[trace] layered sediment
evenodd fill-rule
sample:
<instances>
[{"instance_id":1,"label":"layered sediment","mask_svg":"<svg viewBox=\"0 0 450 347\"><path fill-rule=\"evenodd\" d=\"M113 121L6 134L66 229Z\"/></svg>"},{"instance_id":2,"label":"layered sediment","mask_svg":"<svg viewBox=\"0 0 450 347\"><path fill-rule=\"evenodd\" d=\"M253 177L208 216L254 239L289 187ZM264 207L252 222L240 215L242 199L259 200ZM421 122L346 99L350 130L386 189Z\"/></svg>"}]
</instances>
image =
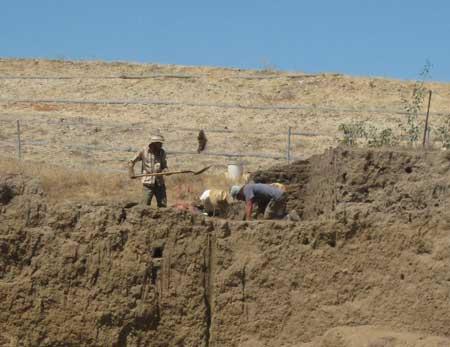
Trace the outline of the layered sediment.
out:
<instances>
[{"instance_id":1,"label":"layered sediment","mask_svg":"<svg viewBox=\"0 0 450 347\"><path fill-rule=\"evenodd\" d=\"M363 346L426 346L450 346L450 261L449 214L450 159L446 153L422 153L406 151L358 150L339 148L292 165L254 174L259 182L277 181L286 184L289 197L288 207L298 212L302 221L242 221L209 218L171 209L154 210L128 201L86 203L74 201L49 203L38 180L18 175L0 177L0 297L4 308L0 313L0 345L9 346Z\"/></svg>"}]
</instances>

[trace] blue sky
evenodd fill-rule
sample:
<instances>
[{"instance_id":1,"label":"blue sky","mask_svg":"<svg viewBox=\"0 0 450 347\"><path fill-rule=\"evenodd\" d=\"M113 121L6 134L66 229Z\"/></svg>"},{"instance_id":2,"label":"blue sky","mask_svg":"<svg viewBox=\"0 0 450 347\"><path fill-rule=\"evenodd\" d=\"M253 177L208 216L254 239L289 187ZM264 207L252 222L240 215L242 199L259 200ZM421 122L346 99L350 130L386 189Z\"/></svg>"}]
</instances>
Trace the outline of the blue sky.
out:
<instances>
[{"instance_id":1,"label":"blue sky","mask_svg":"<svg viewBox=\"0 0 450 347\"><path fill-rule=\"evenodd\" d=\"M1 0L0 23L0 57L33 57L59 59L126 61L151 63L218 66L259 69L266 67L311 73L322 72L335 72L353 75L416 79L427 59L432 63L431 79L450 82L450 1L385 0L373 1L342 0L252 1L214 1L90 0L55 1L45 0Z\"/></svg>"}]
</instances>

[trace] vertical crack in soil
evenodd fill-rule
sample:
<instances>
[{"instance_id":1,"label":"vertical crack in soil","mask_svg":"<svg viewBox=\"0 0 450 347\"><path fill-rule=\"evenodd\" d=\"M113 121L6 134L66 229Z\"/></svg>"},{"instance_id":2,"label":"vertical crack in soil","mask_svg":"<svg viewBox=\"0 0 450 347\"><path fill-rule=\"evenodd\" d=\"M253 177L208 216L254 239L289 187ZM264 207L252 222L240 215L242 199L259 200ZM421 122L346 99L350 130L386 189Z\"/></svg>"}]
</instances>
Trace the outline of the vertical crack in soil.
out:
<instances>
[{"instance_id":1,"label":"vertical crack in soil","mask_svg":"<svg viewBox=\"0 0 450 347\"><path fill-rule=\"evenodd\" d=\"M205 307L205 347L209 347L212 336L212 304L211 306L212 296L212 247L211 234L207 234L207 244L206 251L204 252L203 275L203 289L204 287L203 295L203 299Z\"/></svg>"},{"instance_id":2,"label":"vertical crack in soil","mask_svg":"<svg viewBox=\"0 0 450 347\"><path fill-rule=\"evenodd\" d=\"M117 347L126 347L127 345L127 340L128 336L132 330L132 326L129 324L127 324L120 330L117 342Z\"/></svg>"},{"instance_id":3,"label":"vertical crack in soil","mask_svg":"<svg viewBox=\"0 0 450 347\"><path fill-rule=\"evenodd\" d=\"M244 264L244 266L241 273L242 293L242 313L245 314L246 319L248 320L248 313L246 309L246 292L245 294L246 286L246 267Z\"/></svg>"}]
</instances>

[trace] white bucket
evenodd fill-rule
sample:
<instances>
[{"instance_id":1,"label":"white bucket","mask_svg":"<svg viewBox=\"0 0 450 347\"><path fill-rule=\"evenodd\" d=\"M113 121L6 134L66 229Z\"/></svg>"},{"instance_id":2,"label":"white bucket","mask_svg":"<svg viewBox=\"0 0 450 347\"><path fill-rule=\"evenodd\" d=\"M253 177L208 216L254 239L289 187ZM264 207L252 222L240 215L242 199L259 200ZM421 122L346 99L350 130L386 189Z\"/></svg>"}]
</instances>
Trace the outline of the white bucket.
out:
<instances>
[{"instance_id":1,"label":"white bucket","mask_svg":"<svg viewBox=\"0 0 450 347\"><path fill-rule=\"evenodd\" d=\"M228 165L228 177L229 179L238 181L242 177L243 173L244 167L242 163L231 163L229 164Z\"/></svg>"}]
</instances>

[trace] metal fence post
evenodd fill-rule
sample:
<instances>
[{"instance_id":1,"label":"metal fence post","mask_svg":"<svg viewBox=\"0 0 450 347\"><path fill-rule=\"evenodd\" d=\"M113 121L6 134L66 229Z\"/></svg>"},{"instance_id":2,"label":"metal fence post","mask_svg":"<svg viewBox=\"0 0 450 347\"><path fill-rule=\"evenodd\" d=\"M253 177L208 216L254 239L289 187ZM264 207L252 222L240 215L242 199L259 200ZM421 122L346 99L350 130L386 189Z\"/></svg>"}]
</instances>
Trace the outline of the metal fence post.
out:
<instances>
[{"instance_id":1,"label":"metal fence post","mask_svg":"<svg viewBox=\"0 0 450 347\"><path fill-rule=\"evenodd\" d=\"M17 151L18 159L20 160L22 157L21 138L20 123L20 122L21 121L17 120Z\"/></svg>"},{"instance_id":2,"label":"metal fence post","mask_svg":"<svg viewBox=\"0 0 450 347\"><path fill-rule=\"evenodd\" d=\"M288 127L287 148L287 154L286 156L288 164L290 163L291 157L291 136L292 128L290 127Z\"/></svg>"},{"instance_id":3,"label":"metal fence post","mask_svg":"<svg viewBox=\"0 0 450 347\"><path fill-rule=\"evenodd\" d=\"M429 115L431 100L432 95L432 91L430 90L429 92L429 96L427 112L426 117L424 130L423 143L423 147L425 148L427 141L427 135L429 136L428 126L429 120Z\"/></svg>"}]
</instances>

